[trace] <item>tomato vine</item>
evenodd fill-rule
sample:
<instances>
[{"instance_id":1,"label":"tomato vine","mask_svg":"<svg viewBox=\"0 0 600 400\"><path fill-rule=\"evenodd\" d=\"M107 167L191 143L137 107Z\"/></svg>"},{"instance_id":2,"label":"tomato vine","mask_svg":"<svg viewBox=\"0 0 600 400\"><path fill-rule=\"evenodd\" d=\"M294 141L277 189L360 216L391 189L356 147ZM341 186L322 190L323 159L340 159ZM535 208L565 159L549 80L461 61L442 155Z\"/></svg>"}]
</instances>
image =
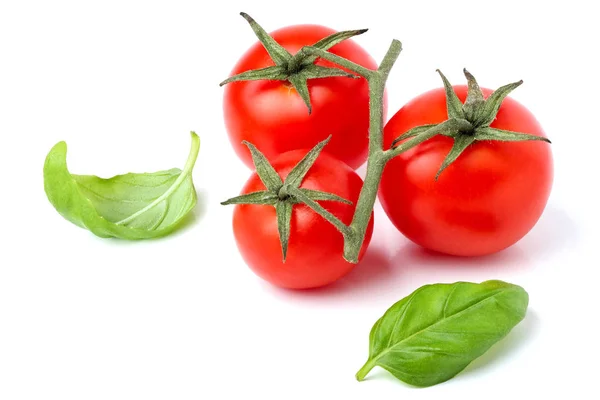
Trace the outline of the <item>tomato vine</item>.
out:
<instances>
[{"instance_id":1,"label":"tomato vine","mask_svg":"<svg viewBox=\"0 0 600 400\"><path fill-rule=\"evenodd\" d=\"M390 73L402 50L402 43L394 38L378 68L372 70L327 51L330 46L305 46L295 55L277 52L278 47L266 38L260 37L265 47L272 46L270 53L277 65L267 70L250 71L231 78L223 83L239 80L274 79L288 79L290 73L296 73L295 67L290 70L289 65L309 65L319 57L367 79L369 91L369 144L366 175L351 223L347 225L320 205L316 200L323 199L324 194L310 195L299 188L302 177L310 167L328 140L318 143L297 166L299 179L292 184L281 180L260 151L248 143L258 175L271 193L277 193L275 204L272 198L261 200L262 193L252 193L231 199L221 204L254 204L275 205L278 210L279 231L285 261L285 250L289 239L291 212L289 207L277 207L284 200L289 203L303 203L336 227L344 238L343 256L348 262L357 263L376 199L379 186L385 166L393 158L438 135L450 136L454 141L454 145L441 166L437 176L454 161L470 145L478 140L517 141L536 140L550 142L547 138L523 133L499 130L490 127L505 97L523 82L521 81L502 86L486 99L472 74L464 70L468 83L468 95L464 104L459 100L445 76L438 70L446 90L448 119L440 124L420 126L410 130L395 140L390 148L386 149L383 142L385 86ZM293 85L311 110L305 79L301 85ZM265 32L250 17L241 13L252 25L255 32ZM365 31L349 31L350 33L337 37L340 41ZM342 76L338 69L329 69L330 76ZM274 71L280 74L273 78ZM340 201L344 199L328 199Z\"/></svg>"}]
</instances>

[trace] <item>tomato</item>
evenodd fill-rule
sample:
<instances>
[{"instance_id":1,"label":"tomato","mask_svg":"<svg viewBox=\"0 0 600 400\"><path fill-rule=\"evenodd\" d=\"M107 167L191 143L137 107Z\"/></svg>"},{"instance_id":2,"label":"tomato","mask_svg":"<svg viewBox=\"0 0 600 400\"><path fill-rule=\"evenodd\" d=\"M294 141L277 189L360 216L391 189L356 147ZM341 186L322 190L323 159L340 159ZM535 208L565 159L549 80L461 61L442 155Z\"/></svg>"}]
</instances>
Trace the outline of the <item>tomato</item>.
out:
<instances>
[{"instance_id":1,"label":"tomato","mask_svg":"<svg viewBox=\"0 0 600 400\"><path fill-rule=\"evenodd\" d=\"M230 83L225 87L224 100L224 119L229 138L236 153L247 166L253 167L249 150L242 144L243 140L249 141L259 148L269 160L280 154L294 149L311 148L331 134L332 138L325 151L343 161L355 170L366 161L368 146L369 100L367 81L363 78L330 77L309 80L308 85L313 113L308 113L307 107L294 88L286 81L247 81ZM315 25L296 25L283 28L272 33L272 37L293 55L305 45L312 45L321 39L335 33L331 28ZM233 76L246 71L275 65L260 42L256 42L239 60L232 72ZM377 69L377 64L364 49L350 39L332 47L328 51L371 69ZM323 60L317 60L316 65L331 67L339 66Z\"/></svg>"},{"instance_id":2,"label":"tomato","mask_svg":"<svg viewBox=\"0 0 600 400\"><path fill-rule=\"evenodd\" d=\"M379 197L385 211L397 229L412 241L428 249L453 255L470 256L490 254L511 246L529 232L539 219L547 203L553 179L553 163L549 144L538 141L513 142L485 141L472 143L435 181L436 174L454 141L447 137L438 135L393 159L385 168L379 191ZM425 93L415 98L398 111L384 128L384 144L389 147L394 139L413 127L443 122L447 117L445 90L440 88ZM530 111L513 99L506 97L491 127L546 137L540 125ZM459 98L464 103L467 93L467 86L453 86ZM492 90L483 88L484 96L488 97Z\"/></svg>"},{"instance_id":3,"label":"tomato","mask_svg":"<svg viewBox=\"0 0 600 400\"><path fill-rule=\"evenodd\" d=\"M279 236L275 207L267 205L244 205L235 205L233 220L233 228L237 246L244 260L257 275L275 285L287 288L302 289L319 287L332 283L345 275L356 266L343 258L343 235L332 225L305 205L297 204L293 206L289 241L286 262L282 262L282 251ZM303 188L324 191L338 195L356 204L363 183L361 178L346 164L322 152L299 186ZM297 150L282 154L271 164L283 180L302 157L306 154L306 150ZM355 206L333 201L321 201L320 204L347 225L351 222ZM266 189L255 172L249 179L242 190L242 195ZM369 244L373 228L373 216L371 218L358 259L362 257Z\"/></svg>"}]
</instances>

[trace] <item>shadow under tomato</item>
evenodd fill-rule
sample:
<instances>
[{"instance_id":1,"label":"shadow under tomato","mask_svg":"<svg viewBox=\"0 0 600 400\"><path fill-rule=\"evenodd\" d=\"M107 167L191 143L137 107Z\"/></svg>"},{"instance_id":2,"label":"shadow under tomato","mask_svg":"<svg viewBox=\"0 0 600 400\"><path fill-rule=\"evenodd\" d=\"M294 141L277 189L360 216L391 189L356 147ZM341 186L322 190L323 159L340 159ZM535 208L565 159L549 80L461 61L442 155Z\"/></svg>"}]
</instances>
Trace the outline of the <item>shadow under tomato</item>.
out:
<instances>
[{"instance_id":1,"label":"shadow under tomato","mask_svg":"<svg viewBox=\"0 0 600 400\"><path fill-rule=\"evenodd\" d=\"M476 270L476 277L482 273L492 278L494 273L513 272L531 267L533 259L538 260L551 257L575 244L579 235L576 225L564 210L552 207L548 207L538 224L523 238L515 244L499 252L485 256L467 257L453 256L429 250L408 242L397 251L390 261L391 265L400 265L409 273L415 272L432 271L434 278L437 271L445 273L451 270L459 274L464 275L470 271Z\"/></svg>"},{"instance_id":2,"label":"shadow under tomato","mask_svg":"<svg viewBox=\"0 0 600 400\"><path fill-rule=\"evenodd\" d=\"M329 286L319 289L324 294L329 294L341 293L349 291L362 292L371 290L382 283L394 278L401 273L400 269L394 267L391 263L389 257L383 248L373 246L368 249L363 259L350 273L343 278Z\"/></svg>"},{"instance_id":3,"label":"shadow under tomato","mask_svg":"<svg viewBox=\"0 0 600 400\"><path fill-rule=\"evenodd\" d=\"M538 257L547 258L551 257L571 247L577 243L581 233L576 223L571 217L566 210L549 205L546 209L536 225L518 244L524 248L529 253L534 254Z\"/></svg>"},{"instance_id":4,"label":"shadow under tomato","mask_svg":"<svg viewBox=\"0 0 600 400\"><path fill-rule=\"evenodd\" d=\"M394 302L407 295L422 284L440 281L463 280L477 281L495 278L496 272L514 268L522 268L528 265L526 254L522 249L514 247L493 255L482 257L456 257L430 251L408 242L393 255L386 253L386 249L380 246L370 246L362 261L346 276L330 285L320 288L301 290L293 290L278 288L265 283L266 289L285 298L338 302L346 304L350 302L360 305L367 305L371 302L379 303L383 301Z\"/></svg>"},{"instance_id":5,"label":"shadow under tomato","mask_svg":"<svg viewBox=\"0 0 600 400\"><path fill-rule=\"evenodd\" d=\"M332 284L321 288L305 290L289 290L277 288L265 283L269 290L286 298L326 301L355 304L361 306L388 301L391 304L410 293L418 287L426 283L462 281L478 282L491 279L502 279L522 270L528 269L533 265L532 260L539 260L540 256L548 257L565 249L576 240L577 230L573 222L563 210L550 207L536 226L523 240L508 248L497 253L485 256L471 257L452 256L425 249L409 241L393 227L382 224L374 235L372 242L363 259L347 276Z\"/></svg>"},{"instance_id":6,"label":"shadow under tomato","mask_svg":"<svg viewBox=\"0 0 600 400\"><path fill-rule=\"evenodd\" d=\"M521 268L526 267L529 263L529 258L527 254L520 246L516 245L494 254L484 256L470 257L465 257L449 255L426 249L411 243L409 243L400 250L394 257L397 262L404 264L405 268L409 269L422 270L432 269L438 271L450 269L457 271L464 271L474 269L491 272L499 268L503 270L515 268Z\"/></svg>"},{"instance_id":7,"label":"shadow under tomato","mask_svg":"<svg viewBox=\"0 0 600 400\"><path fill-rule=\"evenodd\" d=\"M294 290L279 288L267 284L270 290L279 295L287 297L310 299L319 299L319 301L326 298L339 300L350 299L355 299L367 293L371 293L374 289L390 279L396 280L400 279L396 275L402 272L400 268L393 268L389 261L389 257L382 248L370 246L359 264L347 275L339 280L329 285L319 288L300 290Z\"/></svg>"}]
</instances>

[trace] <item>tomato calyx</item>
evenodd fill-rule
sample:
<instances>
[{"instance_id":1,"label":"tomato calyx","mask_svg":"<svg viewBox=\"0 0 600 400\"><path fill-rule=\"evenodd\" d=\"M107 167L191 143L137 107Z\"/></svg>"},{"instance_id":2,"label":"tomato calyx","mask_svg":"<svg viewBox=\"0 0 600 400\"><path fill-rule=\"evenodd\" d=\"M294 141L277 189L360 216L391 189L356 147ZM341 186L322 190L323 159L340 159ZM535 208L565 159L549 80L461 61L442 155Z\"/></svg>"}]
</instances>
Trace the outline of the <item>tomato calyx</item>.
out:
<instances>
[{"instance_id":1,"label":"tomato calyx","mask_svg":"<svg viewBox=\"0 0 600 400\"><path fill-rule=\"evenodd\" d=\"M329 141L331 136L325 140L319 143L300 160L283 181L279 175L263 154L252 144L245 141L244 143L250 150L257 174L260 179L265 186L266 190L241 195L227 200L221 203L222 205L239 204L246 204L274 206L276 210L277 222L279 237L281 244L283 261L285 263L290 235L290 229L293 206L302 203L321 215L345 235L349 228L340 220L321 206L317 201L335 201L351 205L352 202L334 194L316 190L300 188L302 181L320 154L323 148Z\"/></svg>"},{"instance_id":2,"label":"tomato calyx","mask_svg":"<svg viewBox=\"0 0 600 400\"><path fill-rule=\"evenodd\" d=\"M474 76L465 69L463 71L468 83L468 93L464 105L459 99L451 84L441 71L437 70L443 80L446 96L448 120L440 124L424 125L411 129L393 141L391 148L396 149L401 141L430 132L433 127L439 129L439 134L453 138L454 142L453 146L442 163L435 177L436 181L442 172L458 158L466 148L477 141L502 141L506 142L519 141L543 141L551 144L550 139L540 136L492 128L490 124L494 121L502 103L508 94L522 84L522 80L502 86L495 91L486 99ZM456 122L453 126L447 124L452 121Z\"/></svg>"},{"instance_id":3,"label":"tomato calyx","mask_svg":"<svg viewBox=\"0 0 600 400\"><path fill-rule=\"evenodd\" d=\"M332 77L340 77L357 78L359 77L339 68L318 66L314 64L318 57L313 55L308 55L302 52L292 55L278 43L251 17L242 11L241 16L245 18L275 64L275 66L246 71L231 77L221 82L220 86L239 81L266 80L277 80L289 82L296 90L306 105L310 114L312 109L307 80L312 79L318 79ZM325 51L337 44L352 37L365 33L368 29L362 29L337 32L324 38L311 46Z\"/></svg>"}]
</instances>

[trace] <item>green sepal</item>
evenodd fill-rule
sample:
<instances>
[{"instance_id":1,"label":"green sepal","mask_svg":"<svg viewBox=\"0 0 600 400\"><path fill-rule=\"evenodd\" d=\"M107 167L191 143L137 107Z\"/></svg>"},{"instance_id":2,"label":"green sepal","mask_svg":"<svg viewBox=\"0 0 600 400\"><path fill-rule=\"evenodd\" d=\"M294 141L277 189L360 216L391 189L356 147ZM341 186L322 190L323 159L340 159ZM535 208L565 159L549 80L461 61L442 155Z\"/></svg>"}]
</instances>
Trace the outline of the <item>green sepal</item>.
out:
<instances>
[{"instance_id":1,"label":"green sepal","mask_svg":"<svg viewBox=\"0 0 600 400\"><path fill-rule=\"evenodd\" d=\"M304 156L302 160L292 169L288 175L285 180L285 185L292 186L298 188L306 175L320 154L324 147L331 139L331 135L324 140L320 142Z\"/></svg>"},{"instance_id":2,"label":"green sepal","mask_svg":"<svg viewBox=\"0 0 600 400\"><path fill-rule=\"evenodd\" d=\"M368 29L362 29L358 30L351 30L338 32L324 38L312 45L312 47L318 48L325 51L338 44L342 42L355 36L360 35L368 31ZM306 66L313 64L318 58L318 56L309 56L301 57L301 61L299 65ZM294 57L300 57L297 53Z\"/></svg>"},{"instance_id":3,"label":"green sepal","mask_svg":"<svg viewBox=\"0 0 600 400\"><path fill-rule=\"evenodd\" d=\"M292 55L283 47L272 38L255 20L246 13L242 12L240 14L250 25L255 34L266 50L276 65L286 65L292 59Z\"/></svg>"},{"instance_id":4,"label":"green sepal","mask_svg":"<svg viewBox=\"0 0 600 400\"><path fill-rule=\"evenodd\" d=\"M279 235L282 251L282 261L285 262L287 254L291 228L291 221L293 206L290 202L284 201L280 201L275 205L277 218L277 222Z\"/></svg>"},{"instance_id":5,"label":"green sepal","mask_svg":"<svg viewBox=\"0 0 600 400\"><path fill-rule=\"evenodd\" d=\"M332 193L324 192L310 189L300 188L299 190L306 196L310 199L314 201L334 201L339 202L344 204L353 205L352 201L346 199L340 196L336 195Z\"/></svg>"},{"instance_id":6,"label":"green sepal","mask_svg":"<svg viewBox=\"0 0 600 400\"><path fill-rule=\"evenodd\" d=\"M302 68L299 72L289 75L287 79L296 90L301 97L308 109L308 113L312 114L312 108L308 84L308 80L313 79L319 79L333 77L337 77L358 78L356 76L338 68L325 67L312 64Z\"/></svg>"},{"instance_id":7,"label":"green sepal","mask_svg":"<svg viewBox=\"0 0 600 400\"><path fill-rule=\"evenodd\" d=\"M239 81L267 80L287 80L289 75L285 67L279 66L273 66L255 70L249 70L233 76L221 82L219 86L223 86L229 83Z\"/></svg>"},{"instance_id":8,"label":"green sepal","mask_svg":"<svg viewBox=\"0 0 600 400\"><path fill-rule=\"evenodd\" d=\"M303 77L301 73L288 76L288 80L297 92L304 102L308 109L308 113L311 114L312 112L312 108L308 86L307 79Z\"/></svg>"},{"instance_id":9,"label":"green sepal","mask_svg":"<svg viewBox=\"0 0 600 400\"><path fill-rule=\"evenodd\" d=\"M452 148L445 158L442 164L435 177L436 181L440 175L450 164L456 160L465 149L475 141L475 137L470 135L457 135L454 139L453 147Z\"/></svg>"},{"instance_id":10,"label":"green sepal","mask_svg":"<svg viewBox=\"0 0 600 400\"><path fill-rule=\"evenodd\" d=\"M438 69L437 71L441 78L443 82L445 90L446 95L447 107L448 119L464 119L465 115L463 109L463 104L458 97L452 86L448 80L442 72Z\"/></svg>"},{"instance_id":11,"label":"green sepal","mask_svg":"<svg viewBox=\"0 0 600 400\"><path fill-rule=\"evenodd\" d=\"M478 120L482 119L482 114L484 106L485 101L483 93L481 89L473 75L465 69L463 71L468 83L468 92L466 100L463 106L464 115L467 120L473 123Z\"/></svg>"},{"instance_id":12,"label":"green sepal","mask_svg":"<svg viewBox=\"0 0 600 400\"><path fill-rule=\"evenodd\" d=\"M279 191L283 183L280 177L266 158L252 143L245 141L241 142L249 148L257 174L267 189L274 192Z\"/></svg>"},{"instance_id":13,"label":"green sepal","mask_svg":"<svg viewBox=\"0 0 600 400\"><path fill-rule=\"evenodd\" d=\"M318 79L332 77L344 77L356 79L359 77L343 70L338 68L325 67L312 64L304 67L302 71L298 73L301 76L306 79Z\"/></svg>"},{"instance_id":14,"label":"green sepal","mask_svg":"<svg viewBox=\"0 0 600 400\"><path fill-rule=\"evenodd\" d=\"M240 204L249 204L270 205L274 205L278 202L279 198L274 192L267 190L238 196L227 200L221 203L221 205Z\"/></svg>"},{"instance_id":15,"label":"green sepal","mask_svg":"<svg viewBox=\"0 0 600 400\"><path fill-rule=\"evenodd\" d=\"M345 237L349 235L351 231L350 227L344 224L344 223L318 203L306 195L302 190L297 188L291 187L289 189L289 193L318 214L337 228Z\"/></svg>"},{"instance_id":16,"label":"green sepal","mask_svg":"<svg viewBox=\"0 0 600 400\"><path fill-rule=\"evenodd\" d=\"M511 92L522 84L524 82L521 80L516 82L505 85L501 87L492 93L487 99L483 107L483 111L481 114L479 119L472 122L477 126L489 126L493 121L495 119L501 105L504 100L508 95Z\"/></svg>"},{"instance_id":17,"label":"green sepal","mask_svg":"<svg viewBox=\"0 0 600 400\"><path fill-rule=\"evenodd\" d=\"M502 141L507 142L530 141L543 141L548 143L552 143L548 138L540 136L529 134L497 129L495 128L488 127L484 128L477 129L476 138L477 141Z\"/></svg>"}]
</instances>

